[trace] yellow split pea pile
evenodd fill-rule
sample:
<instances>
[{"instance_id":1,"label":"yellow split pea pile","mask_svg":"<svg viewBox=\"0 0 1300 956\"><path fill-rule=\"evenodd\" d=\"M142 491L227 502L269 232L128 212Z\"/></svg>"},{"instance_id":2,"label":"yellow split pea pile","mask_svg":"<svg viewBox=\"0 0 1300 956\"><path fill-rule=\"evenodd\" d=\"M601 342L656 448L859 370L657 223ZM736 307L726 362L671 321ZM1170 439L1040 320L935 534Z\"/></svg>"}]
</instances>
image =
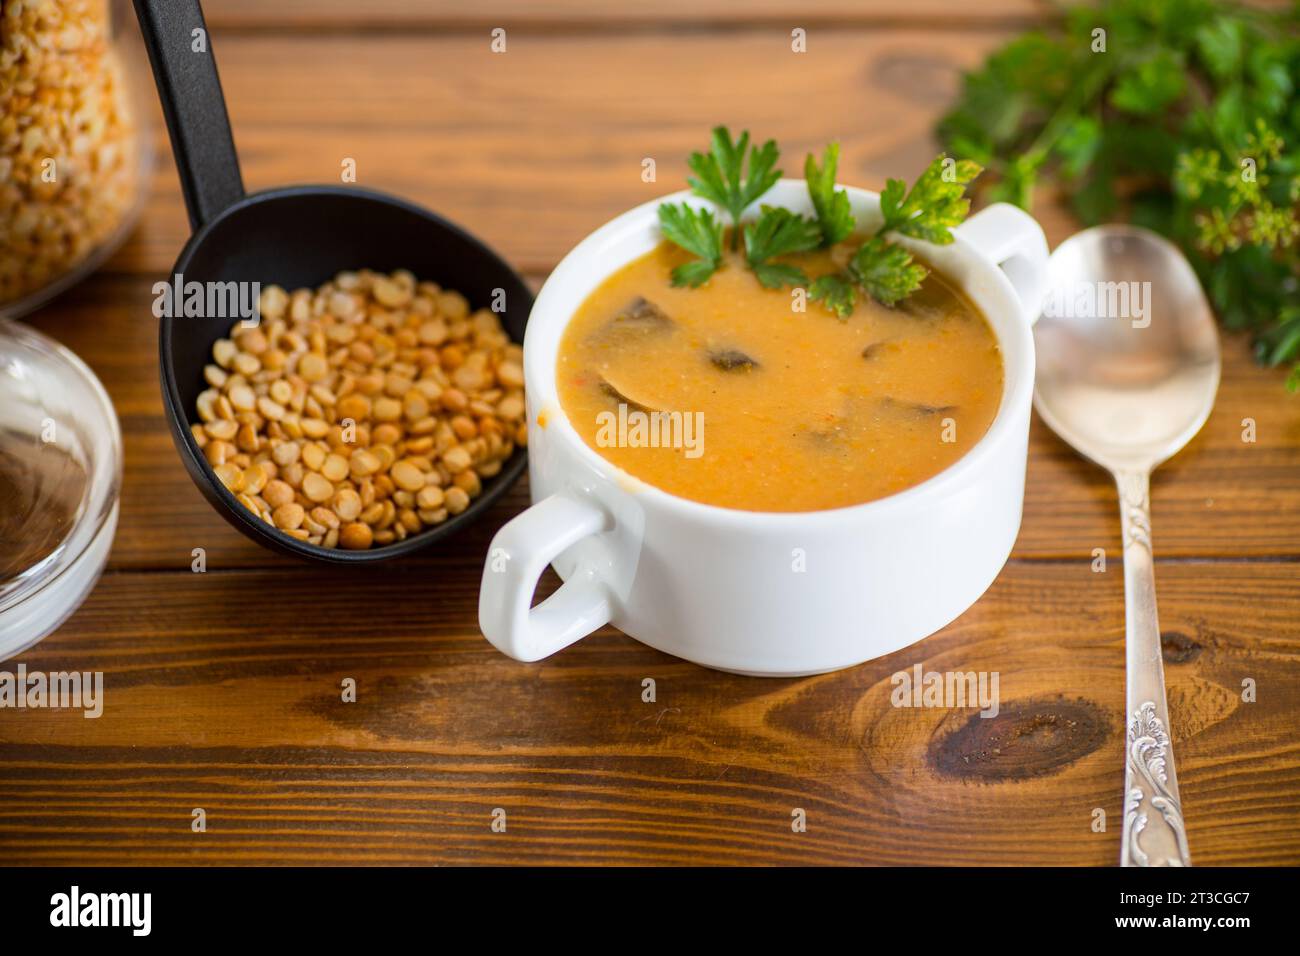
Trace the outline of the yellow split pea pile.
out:
<instances>
[{"instance_id":1,"label":"yellow split pea pile","mask_svg":"<svg viewBox=\"0 0 1300 956\"><path fill-rule=\"evenodd\" d=\"M140 186L140 153L122 68L110 38L108 0L6 0L0 4L0 304L32 294L67 273L113 235L131 210Z\"/></svg>"},{"instance_id":2,"label":"yellow split pea pile","mask_svg":"<svg viewBox=\"0 0 1300 956\"><path fill-rule=\"evenodd\" d=\"M196 399L199 420L191 430L216 475L247 509L292 537L327 548L364 549L400 541L465 510L526 436L521 347L510 341L492 310L469 311L466 298L400 270L388 276L364 270L343 273L314 291L265 287L260 294L260 323L253 328L232 327L230 338L218 339L204 374L208 386Z\"/></svg>"}]
</instances>

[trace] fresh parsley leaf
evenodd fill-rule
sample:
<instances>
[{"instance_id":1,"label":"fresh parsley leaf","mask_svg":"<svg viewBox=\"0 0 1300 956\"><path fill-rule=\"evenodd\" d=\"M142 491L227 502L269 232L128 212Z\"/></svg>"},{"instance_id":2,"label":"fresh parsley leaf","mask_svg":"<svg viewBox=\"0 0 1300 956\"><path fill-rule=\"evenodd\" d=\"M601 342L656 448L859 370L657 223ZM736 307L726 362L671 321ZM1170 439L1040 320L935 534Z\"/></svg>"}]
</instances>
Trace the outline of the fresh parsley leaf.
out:
<instances>
[{"instance_id":1,"label":"fresh parsley leaf","mask_svg":"<svg viewBox=\"0 0 1300 956\"><path fill-rule=\"evenodd\" d=\"M1028 208L1037 179L1038 167L1026 157L1019 156L1002 170L1002 178L990 188L989 197L992 201L1010 202L1024 208Z\"/></svg>"},{"instance_id":2,"label":"fresh parsley leaf","mask_svg":"<svg viewBox=\"0 0 1300 956\"><path fill-rule=\"evenodd\" d=\"M830 246L842 241L852 233L855 224L846 190L835 190L839 150L839 143L832 142L826 147L821 167L817 165L814 155L810 153L805 161L805 176L821 233L821 246Z\"/></svg>"},{"instance_id":3,"label":"fresh parsley leaf","mask_svg":"<svg viewBox=\"0 0 1300 956\"><path fill-rule=\"evenodd\" d=\"M926 269L914 260L910 252L900 245L889 241L880 235L876 235L862 245L849 263L848 273L871 297L888 306L892 306L918 289L928 273Z\"/></svg>"},{"instance_id":4,"label":"fresh parsley leaf","mask_svg":"<svg viewBox=\"0 0 1300 956\"><path fill-rule=\"evenodd\" d=\"M1292 77L1300 67L1296 62L1297 57L1294 51L1287 57L1268 47L1256 47L1251 50L1248 61L1248 75L1254 85L1253 100L1255 106L1269 116L1283 113L1291 103L1294 84Z\"/></svg>"},{"instance_id":5,"label":"fresh parsley leaf","mask_svg":"<svg viewBox=\"0 0 1300 956\"><path fill-rule=\"evenodd\" d=\"M694 175L687 180L695 194L714 202L729 213L733 227L732 248L737 247L740 218L745 209L767 192L783 174L774 167L780 154L775 141L769 140L760 147L749 147L750 135L746 130L734 143L726 126L720 126L713 129L710 153L693 152L687 163Z\"/></svg>"},{"instance_id":6,"label":"fresh parsley leaf","mask_svg":"<svg viewBox=\"0 0 1300 956\"><path fill-rule=\"evenodd\" d=\"M696 209L685 203L677 204L663 203L657 208L661 232L665 238L699 258L677 267L672 272L672 285L698 287L708 280L722 263L723 227L710 211Z\"/></svg>"},{"instance_id":7,"label":"fresh parsley leaf","mask_svg":"<svg viewBox=\"0 0 1300 956\"><path fill-rule=\"evenodd\" d=\"M744 230L744 241L747 261L762 285L768 288L779 288L785 285L796 285L807 282L803 270L793 265L769 262L773 258L817 248L822 241L822 232L815 220L794 213L787 209L765 205L757 222L747 225Z\"/></svg>"},{"instance_id":8,"label":"fresh parsley leaf","mask_svg":"<svg viewBox=\"0 0 1300 956\"><path fill-rule=\"evenodd\" d=\"M921 175L909 192L904 181L889 179L881 196L881 209L884 221L880 232L894 231L907 236L942 245L951 243L953 239L950 228L960 224L969 212L970 202L964 195L967 184L982 172L982 167L972 161L951 159L941 153Z\"/></svg>"},{"instance_id":9,"label":"fresh parsley leaf","mask_svg":"<svg viewBox=\"0 0 1300 956\"><path fill-rule=\"evenodd\" d=\"M1060 98L1080 81L1080 62L1063 55L1060 42L1037 31L1022 35L996 52L980 70L964 76L962 96L955 108L942 120L941 137L956 154L979 159L984 156L1010 155L1029 146L1022 134L1026 121L1041 114L1043 107ZM1033 83L1026 82L1025 77L1033 77Z\"/></svg>"},{"instance_id":10,"label":"fresh parsley leaf","mask_svg":"<svg viewBox=\"0 0 1300 956\"><path fill-rule=\"evenodd\" d=\"M1201 59L1214 77L1221 80L1231 78L1240 68L1244 50L1244 32L1240 21L1228 16L1223 16L1197 30L1195 34L1196 47Z\"/></svg>"},{"instance_id":11,"label":"fresh parsley leaf","mask_svg":"<svg viewBox=\"0 0 1300 956\"><path fill-rule=\"evenodd\" d=\"M1183 95L1186 85L1186 76L1182 58L1167 50L1161 50L1157 54L1141 63L1136 69L1123 75L1112 91L1110 97L1111 104L1126 112L1141 116L1148 116L1164 109Z\"/></svg>"},{"instance_id":12,"label":"fresh parsley leaf","mask_svg":"<svg viewBox=\"0 0 1300 956\"><path fill-rule=\"evenodd\" d=\"M814 301L819 301L828 309L833 312L841 319L845 319L852 314L857 302L858 288L852 279L837 272L821 276L814 280L809 289L809 297Z\"/></svg>"},{"instance_id":13,"label":"fresh parsley leaf","mask_svg":"<svg viewBox=\"0 0 1300 956\"><path fill-rule=\"evenodd\" d=\"M1103 222L1113 217L1117 204L1116 192L1114 186L1114 166L1109 162L1102 162L1075 190L1071 202L1072 207L1079 218L1087 222ZM1029 197L1022 197L1027 204ZM1016 203L1023 208L1024 203Z\"/></svg>"},{"instance_id":14,"label":"fresh parsley leaf","mask_svg":"<svg viewBox=\"0 0 1300 956\"><path fill-rule=\"evenodd\" d=\"M1062 161L1062 173L1073 180L1080 177L1092 163L1103 143L1103 131L1100 121L1092 116L1079 116L1070 121L1066 126L1058 142L1058 148Z\"/></svg>"},{"instance_id":15,"label":"fresh parsley leaf","mask_svg":"<svg viewBox=\"0 0 1300 956\"><path fill-rule=\"evenodd\" d=\"M1279 324L1273 335L1264 354L1264 359L1272 367L1300 357L1300 306L1293 306L1284 310L1280 317Z\"/></svg>"},{"instance_id":16,"label":"fresh parsley leaf","mask_svg":"<svg viewBox=\"0 0 1300 956\"><path fill-rule=\"evenodd\" d=\"M671 274L671 282L674 287L688 286L693 288L701 286L710 278L717 268L716 264L700 259L675 267Z\"/></svg>"},{"instance_id":17,"label":"fresh parsley leaf","mask_svg":"<svg viewBox=\"0 0 1300 956\"><path fill-rule=\"evenodd\" d=\"M766 288L777 289L787 286L801 286L807 284L807 275L803 270L794 265L782 263L761 263L753 266L753 270L760 283Z\"/></svg>"},{"instance_id":18,"label":"fresh parsley leaf","mask_svg":"<svg viewBox=\"0 0 1300 956\"><path fill-rule=\"evenodd\" d=\"M1247 100L1247 92L1241 84L1234 83L1225 87L1204 114L1208 135L1214 141L1220 143L1238 143L1247 134L1249 106Z\"/></svg>"}]
</instances>

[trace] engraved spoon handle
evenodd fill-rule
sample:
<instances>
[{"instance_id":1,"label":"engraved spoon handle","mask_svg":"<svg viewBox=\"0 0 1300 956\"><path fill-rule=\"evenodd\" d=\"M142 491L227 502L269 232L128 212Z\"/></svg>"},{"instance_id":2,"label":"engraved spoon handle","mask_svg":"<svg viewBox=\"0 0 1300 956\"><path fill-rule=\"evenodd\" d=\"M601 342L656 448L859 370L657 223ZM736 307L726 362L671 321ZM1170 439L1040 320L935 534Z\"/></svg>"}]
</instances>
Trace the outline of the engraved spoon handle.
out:
<instances>
[{"instance_id":1,"label":"engraved spoon handle","mask_svg":"<svg viewBox=\"0 0 1300 956\"><path fill-rule=\"evenodd\" d=\"M1121 866L1188 866L1190 861L1179 797L1166 700L1156 598L1149 509L1149 473L1145 471L1124 471L1116 473L1122 520L1126 610L1126 697L1127 723L1125 792Z\"/></svg>"}]
</instances>

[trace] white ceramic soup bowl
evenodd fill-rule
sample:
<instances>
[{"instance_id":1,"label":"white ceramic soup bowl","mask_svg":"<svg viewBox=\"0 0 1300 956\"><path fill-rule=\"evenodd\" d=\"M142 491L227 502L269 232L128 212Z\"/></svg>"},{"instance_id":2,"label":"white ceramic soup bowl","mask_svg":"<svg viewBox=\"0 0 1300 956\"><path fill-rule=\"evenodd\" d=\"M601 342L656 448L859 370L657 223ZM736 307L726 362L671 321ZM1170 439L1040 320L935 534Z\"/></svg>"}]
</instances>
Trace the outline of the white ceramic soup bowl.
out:
<instances>
[{"instance_id":1,"label":"white ceramic soup bowl","mask_svg":"<svg viewBox=\"0 0 1300 956\"><path fill-rule=\"evenodd\" d=\"M1011 551L1021 519L1034 365L1031 325L1039 311L1048 246L1040 228L1028 214L1008 204L993 205L964 222L950 246L908 243L970 298L986 316L1001 346L1005 383L999 411L984 437L952 466L916 486L865 504L814 512L776 513L734 510L687 500L644 483L603 458L583 441L560 406L555 361L562 334L578 306L611 273L661 242L656 209L662 201L684 201L708 209L709 204L684 192L639 206L598 229L569 253L547 280L530 315L524 345L532 506L500 529L489 548L480 594L480 625L488 640L510 657L531 662L553 654L608 623L658 650L710 667L752 675L793 676L832 671L890 653L936 632L972 605L993 582ZM813 211L803 181L780 181L762 201L803 213ZM863 228L879 222L878 194L849 188L854 213ZM536 583L549 563L565 583L541 604L530 608Z\"/></svg>"}]
</instances>

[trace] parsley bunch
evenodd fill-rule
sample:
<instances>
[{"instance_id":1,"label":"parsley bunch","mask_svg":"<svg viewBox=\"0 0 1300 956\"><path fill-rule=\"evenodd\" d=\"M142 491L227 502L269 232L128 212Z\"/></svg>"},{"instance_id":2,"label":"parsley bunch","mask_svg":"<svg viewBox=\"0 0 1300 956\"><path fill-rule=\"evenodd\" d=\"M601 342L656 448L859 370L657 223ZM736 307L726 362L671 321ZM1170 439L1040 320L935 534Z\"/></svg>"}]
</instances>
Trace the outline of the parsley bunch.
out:
<instances>
[{"instance_id":1,"label":"parsley bunch","mask_svg":"<svg viewBox=\"0 0 1300 956\"><path fill-rule=\"evenodd\" d=\"M775 167L780 154L774 141L751 147L747 130L734 142L726 126L713 129L710 153L693 153L688 164L694 175L688 179L694 193L713 202L730 217L732 249L743 235L745 262L765 288L807 287L809 296L843 319L854 311L860 291L891 307L918 289L928 272L904 247L886 238L888 232L943 245L954 241L950 229L961 222L970 208L964 188L981 171L977 163L938 157L909 190L903 181L890 179L881 197L882 225L860 243L843 271L810 279L800 267L780 260L785 256L835 245L851 238L856 224L846 191L835 187L839 153L838 144L828 145L819 164L811 153L805 160L805 177L815 215L807 216L764 204L756 221L741 225L740 216L775 184L783 173ZM696 257L672 270L673 285L699 287L723 264L725 225L711 211L696 209L685 203L663 203L657 211L663 236Z\"/></svg>"},{"instance_id":2,"label":"parsley bunch","mask_svg":"<svg viewBox=\"0 0 1300 956\"><path fill-rule=\"evenodd\" d=\"M1288 386L1300 389L1300 107L1294 87L1300 78L1300 4L1281 11L1255 10L1219 0L1102 0L1068 9L1062 28L1028 33L994 53L982 67L965 78L962 96L937 129L946 147L988 166L995 180L988 196L1029 208L1035 187L1045 183L1071 194L1077 216L1087 224L1127 217L1176 241L1193 264L1225 327L1252 331L1258 360L1269 365L1294 364Z\"/></svg>"}]
</instances>

